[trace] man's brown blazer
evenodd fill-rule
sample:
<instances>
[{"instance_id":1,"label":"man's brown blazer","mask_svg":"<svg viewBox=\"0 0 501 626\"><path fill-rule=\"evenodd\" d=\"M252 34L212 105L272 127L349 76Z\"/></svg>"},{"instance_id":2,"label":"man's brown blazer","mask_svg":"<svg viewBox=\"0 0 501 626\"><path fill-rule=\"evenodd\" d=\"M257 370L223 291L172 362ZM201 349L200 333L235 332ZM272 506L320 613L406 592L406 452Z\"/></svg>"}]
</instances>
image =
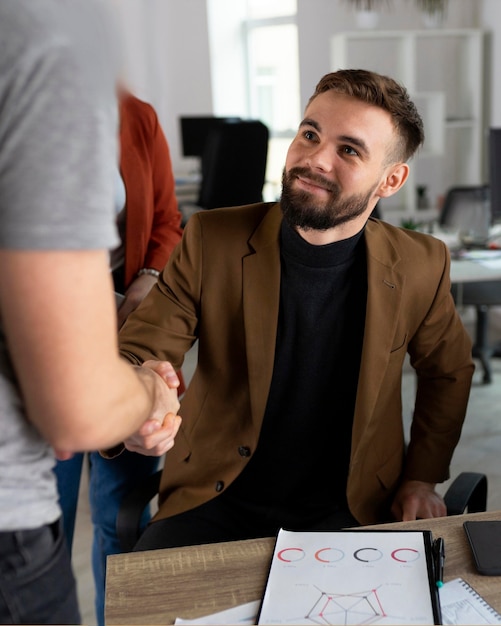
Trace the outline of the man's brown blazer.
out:
<instances>
[{"instance_id":1,"label":"man's brown blazer","mask_svg":"<svg viewBox=\"0 0 501 626\"><path fill-rule=\"evenodd\" d=\"M121 354L136 364L148 359L168 360L180 368L184 355L198 338L198 365L181 404L182 425L173 449L167 453L162 477L157 520L189 509L219 495L245 467L257 447L272 374L279 305L280 261L279 234L282 217L279 203L204 211L191 218L156 287L127 321L120 334ZM446 246L436 238L369 219L365 229L368 288L365 329L353 427L351 457L347 489L348 504L353 515L361 524L376 523L390 518L389 508L396 489L403 477L434 483L448 479L449 464L464 421L473 370L470 340L457 313L450 291L450 258ZM417 393L410 440L407 449L402 419L401 384L402 370L407 352L416 371Z\"/></svg>"}]
</instances>

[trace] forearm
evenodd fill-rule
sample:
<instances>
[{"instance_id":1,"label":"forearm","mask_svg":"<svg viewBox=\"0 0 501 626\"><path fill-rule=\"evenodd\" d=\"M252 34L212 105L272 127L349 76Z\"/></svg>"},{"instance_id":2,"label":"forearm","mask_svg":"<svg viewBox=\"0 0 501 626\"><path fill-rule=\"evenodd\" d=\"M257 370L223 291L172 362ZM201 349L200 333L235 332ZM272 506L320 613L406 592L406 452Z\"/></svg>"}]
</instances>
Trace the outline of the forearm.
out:
<instances>
[{"instance_id":1,"label":"forearm","mask_svg":"<svg viewBox=\"0 0 501 626\"><path fill-rule=\"evenodd\" d=\"M120 443L143 426L145 421L156 419L161 423L168 411L176 414L179 408L176 390L169 391L165 383L157 373L145 367L130 365L119 359L116 365L116 384L111 387L105 384L101 386L101 390L94 411L88 419L82 410L78 416L79 428L88 430L88 435L85 439L76 428L71 430L65 420L61 436L67 439L68 444L58 444L65 449L69 449L73 440L79 449L89 449L104 448ZM95 441L100 440L97 447ZM100 414L102 419L96 419Z\"/></svg>"},{"instance_id":2,"label":"forearm","mask_svg":"<svg viewBox=\"0 0 501 626\"><path fill-rule=\"evenodd\" d=\"M118 358L110 360L109 369L100 369L101 377L83 377L81 385L76 384L71 387L71 399L62 397L57 404L51 401L45 404L38 401L28 407L28 414L37 427L54 448L71 452L86 450L105 449L120 443L143 426L146 420L155 419L161 423L168 412L177 413L179 406L176 389L170 390L159 375L146 367L135 367Z\"/></svg>"},{"instance_id":3,"label":"forearm","mask_svg":"<svg viewBox=\"0 0 501 626\"><path fill-rule=\"evenodd\" d=\"M125 297L120 306L117 313L118 321L118 328L121 328L130 313L136 309L151 289L158 279L152 274L145 273L136 277L128 287L125 292Z\"/></svg>"},{"instance_id":4,"label":"forearm","mask_svg":"<svg viewBox=\"0 0 501 626\"><path fill-rule=\"evenodd\" d=\"M140 427L153 411L165 414L170 410L177 411L177 393L169 389L155 372L133 369L118 356L115 306L105 251L79 252L1 253L5 276L0 287L0 303L5 331L27 416L50 443L56 448L68 451L96 449L109 447L121 441Z\"/></svg>"}]
</instances>

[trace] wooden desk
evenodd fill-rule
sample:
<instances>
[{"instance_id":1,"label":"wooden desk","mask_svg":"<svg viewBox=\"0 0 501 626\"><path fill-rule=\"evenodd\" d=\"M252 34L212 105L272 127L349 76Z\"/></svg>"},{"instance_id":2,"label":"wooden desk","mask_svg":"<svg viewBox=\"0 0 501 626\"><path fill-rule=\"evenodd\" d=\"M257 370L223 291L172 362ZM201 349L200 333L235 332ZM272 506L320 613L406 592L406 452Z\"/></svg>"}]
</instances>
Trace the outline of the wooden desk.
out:
<instances>
[{"instance_id":1,"label":"wooden desk","mask_svg":"<svg viewBox=\"0 0 501 626\"><path fill-rule=\"evenodd\" d=\"M106 600L106 625L172 624L176 617L193 618L219 611L260 598L263 593L274 544L274 538L270 538L115 555L108 557ZM434 535L444 537L446 546L444 581L460 576L466 580L497 610L501 613L501 578L480 576L476 573L462 525L465 519L501 520L501 511L457 516L412 522L379 525L371 528L412 529L430 529Z\"/></svg>"}]
</instances>

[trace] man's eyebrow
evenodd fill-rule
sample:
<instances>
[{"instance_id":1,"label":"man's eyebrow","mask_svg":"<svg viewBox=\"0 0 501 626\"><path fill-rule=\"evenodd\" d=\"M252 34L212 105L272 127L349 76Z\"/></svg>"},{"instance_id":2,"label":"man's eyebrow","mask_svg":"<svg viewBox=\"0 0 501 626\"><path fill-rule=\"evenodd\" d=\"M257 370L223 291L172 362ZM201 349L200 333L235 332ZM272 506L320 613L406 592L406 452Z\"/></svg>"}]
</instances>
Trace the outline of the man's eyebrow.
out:
<instances>
[{"instance_id":1,"label":"man's eyebrow","mask_svg":"<svg viewBox=\"0 0 501 626\"><path fill-rule=\"evenodd\" d=\"M369 154L369 149L366 143L362 139L355 137L342 135L338 137L339 141L347 143L352 144L357 147L366 154Z\"/></svg>"},{"instance_id":2,"label":"man's eyebrow","mask_svg":"<svg viewBox=\"0 0 501 626\"><path fill-rule=\"evenodd\" d=\"M300 124L300 128L306 126L312 126L316 130L320 132L321 132L321 128L319 124L314 120L310 118L306 118L302 120Z\"/></svg>"},{"instance_id":3,"label":"man's eyebrow","mask_svg":"<svg viewBox=\"0 0 501 626\"><path fill-rule=\"evenodd\" d=\"M369 148L364 140L356 137L345 135L341 135L337 138L338 141L350 144L358 148L362 152L369 155ZM318 122L311 118L304 118L300 124L300 128L307 126L311 126L312 127L319 132L323 130Z\"/></svg>"}]
</instances>

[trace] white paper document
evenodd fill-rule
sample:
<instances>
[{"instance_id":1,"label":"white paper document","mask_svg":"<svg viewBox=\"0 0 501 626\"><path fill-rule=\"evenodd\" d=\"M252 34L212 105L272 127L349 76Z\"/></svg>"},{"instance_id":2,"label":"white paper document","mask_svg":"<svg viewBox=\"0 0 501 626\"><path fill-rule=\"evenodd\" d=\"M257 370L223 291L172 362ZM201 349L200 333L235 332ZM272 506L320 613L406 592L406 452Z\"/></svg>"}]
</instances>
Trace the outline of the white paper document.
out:
<instances>
[{"instance_id":1,"label":"white paper document","mask_svg":"<svg viewBox=\"0 0 501 626\"><path fill-rule=\"evenodd\" d=\"M438 624L438 596L430 560L430 539L426 532L383 531L295 532L279 530L259 619L259 624L414 624Z\"/></svg>"},{"instance_id":2,"label":"white paper document","mask_svg":"<svg viewBox=\"0 0 501 626\"><path fill-rule=\"evenodd\" d=\"M198 624L213 625L251 625L255 624L260 603L260 599L252 602L241 605L219 612L195 619L188 620L188 619L177 618L174 623L177 625L194 625Z\"/></svg>"}]
</instances>

